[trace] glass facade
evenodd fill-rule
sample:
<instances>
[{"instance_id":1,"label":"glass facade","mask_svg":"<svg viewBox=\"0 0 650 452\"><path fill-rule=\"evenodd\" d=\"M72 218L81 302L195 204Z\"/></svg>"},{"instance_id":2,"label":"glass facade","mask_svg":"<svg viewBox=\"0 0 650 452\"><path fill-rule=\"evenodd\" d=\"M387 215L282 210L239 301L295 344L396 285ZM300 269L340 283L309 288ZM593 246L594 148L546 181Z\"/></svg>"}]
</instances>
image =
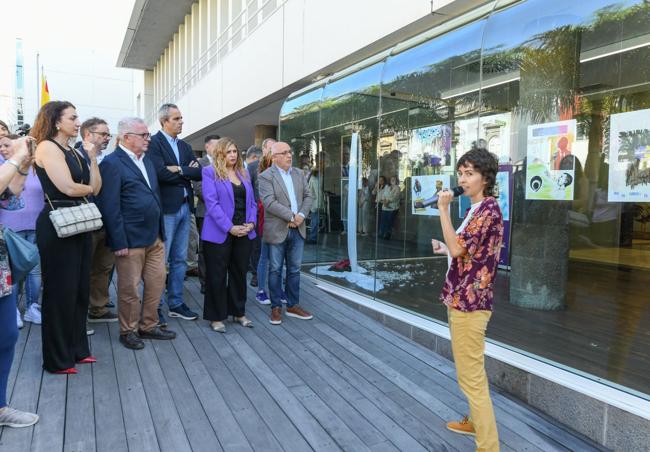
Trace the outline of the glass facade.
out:
<instances>
[{"instance_id":1,"label":"glass facade","mask_svg":"<svg viewBox=\"0 0 650 452\"><path fill-rule=\"evenodd\" d=\"M303 270L335 284L444 323L447 312L438 300L448 261L431 253L431 238L442 238L436 207L429 201L438 189L456 186L455 163L472 146L486 147L500 158L499 195L507 230L495 294L495 312L488 330L488 339L650 399L650 301L645 289L650 285L650 121L650 2L639 0L568 2L564 0L530 0L500 4L490 13L401 52L387 52L386 57L355 72L332 79L287 99L280 114L280 138L293 146L296 164L317 179L319 228L316 242L306 244ZM461 196L451 206L456 227L460 224L469 201Z\"/></svg>"}]
</instances>

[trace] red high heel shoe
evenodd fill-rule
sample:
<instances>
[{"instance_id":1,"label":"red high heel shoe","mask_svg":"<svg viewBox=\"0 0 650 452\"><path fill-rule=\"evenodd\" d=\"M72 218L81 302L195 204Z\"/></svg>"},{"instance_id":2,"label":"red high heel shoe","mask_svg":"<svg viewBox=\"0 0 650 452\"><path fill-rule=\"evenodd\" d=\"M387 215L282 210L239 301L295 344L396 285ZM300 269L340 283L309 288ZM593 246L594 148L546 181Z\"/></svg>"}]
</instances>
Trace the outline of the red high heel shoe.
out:
<instances>
[{"instance_id":1,"label":"red high heel shoe","mask_svg":"<svg viewBox=\"0 0 650 452\"><path fill-rule=\"evenodd\" d=\"M97 361L97 359L93 356L89 356L87 357L82 359L76 362L79 364L89 364L96 363Z\"/></svg>"},{"instance_id":2,"label":"red high heel shoe","mask_svg":"<svg viewBox=\"0 0 650 452\"><path fill-rule=\"evenodd\" d=\"M76 374L79 372L74 368L67 368L69 369L60 370L52 372L50 372L54 374L65 375Z\"/></svg>"}]
</instances>

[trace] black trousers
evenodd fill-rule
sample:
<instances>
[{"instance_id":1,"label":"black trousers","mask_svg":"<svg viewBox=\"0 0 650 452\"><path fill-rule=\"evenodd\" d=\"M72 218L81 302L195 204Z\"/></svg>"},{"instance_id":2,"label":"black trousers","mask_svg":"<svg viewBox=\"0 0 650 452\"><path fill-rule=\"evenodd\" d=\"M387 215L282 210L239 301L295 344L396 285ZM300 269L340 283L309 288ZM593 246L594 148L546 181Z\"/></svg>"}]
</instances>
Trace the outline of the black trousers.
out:
<instances>
[{"instance_id":1,"label":"black trousers","mask_svg":"<svg viewBox=\"0 0 650 452\"><path fill-rule=\"evenodd\" d=\"M203 241L199 238L198 261L198 272L199 276L198 276L201 287L205 287L205 277L206 271L205 260L203 254ZM197 230L200 238L202 230L204 219L203 217L195 217L197 225Z\"/></svg>"},{"instance_id":2,"label":"black trousers","mask_svg":"<svg viewBox=\"0 0 650 452\"><path fill-rule=\"evenodd\" d=\"M90 354L86 329L86 324L89 301L89 288L92 240L91 233L85 233L61 239L57 236L48 216L50 210L46 208L40 213L36 223L36 241L41 261L42 283L42 342L43 368L51 372L74 367L76 362L91 355Z\"/></svg>"},{"instance_id":3,"label":"black trousers","mask_svg":"<svg viewBox=\"0 0 650 452\"><path fill-rule=\"evenodd\" d=\"M246 290L246 275L253 241L246 237L236 237L229 234L226 240L221 245L203 240L203 250L206 267L206 291L204 301L204 309L203 316L205 320L214 321L223 321L230 315L238 317L245 315Z\"/></svg>"},{"instance_id":4,"label":"black trousers","mask_svg":"<svg viewBox=\"0 0 650 452\"><path fill-rule=\"evenodd\" d=\"M257 276L257 269L259 262L261 250L261 238L258 234L253 240L252 251L250 257L249 270L253 276Z\"/></svg>"}]
</instances>

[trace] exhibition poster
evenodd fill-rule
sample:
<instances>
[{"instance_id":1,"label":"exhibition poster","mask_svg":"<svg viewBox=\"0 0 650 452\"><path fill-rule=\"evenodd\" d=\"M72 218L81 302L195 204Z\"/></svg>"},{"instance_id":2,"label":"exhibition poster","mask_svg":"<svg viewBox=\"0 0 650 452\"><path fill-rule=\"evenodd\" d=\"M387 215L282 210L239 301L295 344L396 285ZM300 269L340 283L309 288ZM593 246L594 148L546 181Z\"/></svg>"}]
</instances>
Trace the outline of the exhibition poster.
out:
<instances>
[{"instance_id":1,"label":"exhibition poster","mask_svg":"<svg viewBox=\"0 0 650 452\"><path fill-rule=\"evenodd\" d=\"M450 175L429 175L427 176L413 176L411 188L412 210L412 215L439 216L439 211L437 208L437 194L444 189L451 189L450 184Z\"/></svg>"},{"instance_id":2,"label":"exhibition poster","mask_svg":"<svg viewBox=\"0 0 650 452\"><path fill-rule=\"evenodd\" d=\"M449 166L451 163L451 153L452 130L450 125L446 124L441 124L412 130L409 145L409 159L413 162L425 167L434 167Z\"/></svg>"},{"instance_id":3,"label":"exhibition poster","mask_svg":"<svg viewBox=\"0 0 650 452\"><path fill-rule=\"evenodd\" d=\"M610 115L610 145L608 202L650 202L650 109L636 111Z\"/></svg>"},{"instance_id":4,"label":"exhibition poster","mask_svg":"<svg viewBox=\"0 0 650 452\"><path fill-rule=\"evenodd\" d=\"M526 200L573 200L575 180L575 156L571 153L576 139L576 120L562 121L528 126L527 145L526 186Z\"/></svg>"}]
</instances>

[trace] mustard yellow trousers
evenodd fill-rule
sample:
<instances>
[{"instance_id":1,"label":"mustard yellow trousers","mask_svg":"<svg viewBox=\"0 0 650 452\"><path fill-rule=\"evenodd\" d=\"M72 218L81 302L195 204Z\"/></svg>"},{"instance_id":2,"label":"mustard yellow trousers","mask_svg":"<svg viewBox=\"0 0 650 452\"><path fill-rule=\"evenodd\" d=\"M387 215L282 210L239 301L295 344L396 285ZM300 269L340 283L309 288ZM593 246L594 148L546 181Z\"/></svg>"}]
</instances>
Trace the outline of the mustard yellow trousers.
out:
<instances>
[{"instance_id":1,"label":"mustard yellow trousers","mask_svg":"<svg viewBox=\"0 0 650 452\"><path fill-rule=\"evenodd\" d=\"M499 451L499 442L497 428L484 365L485 333L492 311L479 310L471 312L463 312L449 307L448 312L452 351L455 363L458 383L460 388L468 400L470 411L470 421L474 427L477 451L485 451L494 452Z\"/></svg>"}]
</instances>

